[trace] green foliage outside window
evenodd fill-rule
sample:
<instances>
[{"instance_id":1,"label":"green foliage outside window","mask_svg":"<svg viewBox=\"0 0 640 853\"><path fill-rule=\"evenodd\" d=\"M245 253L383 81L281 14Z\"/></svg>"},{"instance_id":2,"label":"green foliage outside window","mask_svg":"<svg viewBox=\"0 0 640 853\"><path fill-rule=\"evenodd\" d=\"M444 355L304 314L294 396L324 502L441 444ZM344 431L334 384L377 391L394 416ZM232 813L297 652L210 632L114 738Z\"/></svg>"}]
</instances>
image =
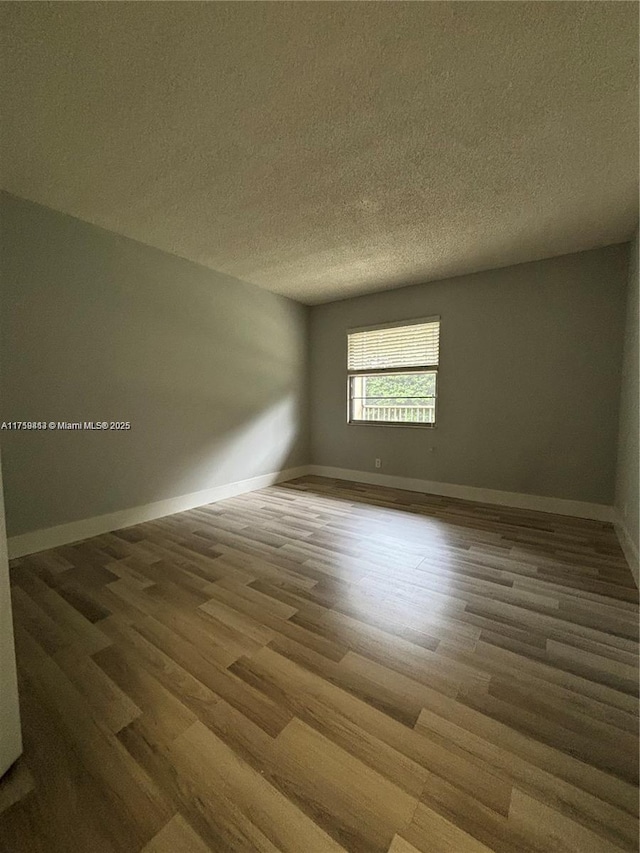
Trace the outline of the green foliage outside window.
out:
<instances>
[{"instance_id":1,"label":"green foliage outside window","mask_svg":"<svg viewBox=\"0 0 640 853\"><path fill-rule=\"evenodd\" d=\"M370 376L366 378L364 394L369 405L376 403L397 405L424 405L431 401L416 398L434 397L436 389L436 378L434 373L429 374L411 374Z\"/></svg>"}]
</instances>

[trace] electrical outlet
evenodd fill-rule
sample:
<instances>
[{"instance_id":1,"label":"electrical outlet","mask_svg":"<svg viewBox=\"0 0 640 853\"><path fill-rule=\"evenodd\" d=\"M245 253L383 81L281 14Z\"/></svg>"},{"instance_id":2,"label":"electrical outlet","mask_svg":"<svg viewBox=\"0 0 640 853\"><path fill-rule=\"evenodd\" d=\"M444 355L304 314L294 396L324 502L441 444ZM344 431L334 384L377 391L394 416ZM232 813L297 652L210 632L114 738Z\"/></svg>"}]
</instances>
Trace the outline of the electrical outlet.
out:
<instances>
[{"instance_id":1,"label":"electrical outlet","mask_svg":"<svg viewBox=\"0 0 640 853\"><path fill-rule=\"evenodd\" d=\"M375 461L375 468L379 469L380 467L381 469L381 460L380 458L376 458Z\"/></svg>"}]
</instances>

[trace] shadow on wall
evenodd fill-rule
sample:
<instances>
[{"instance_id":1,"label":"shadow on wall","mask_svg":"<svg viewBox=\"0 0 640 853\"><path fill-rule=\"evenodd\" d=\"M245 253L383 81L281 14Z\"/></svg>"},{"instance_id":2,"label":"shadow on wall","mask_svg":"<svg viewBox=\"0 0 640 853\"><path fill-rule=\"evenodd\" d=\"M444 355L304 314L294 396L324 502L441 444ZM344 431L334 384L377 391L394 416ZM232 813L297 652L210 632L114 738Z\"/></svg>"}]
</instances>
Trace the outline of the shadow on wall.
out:
<instances>
[{"instance_id":1,"label":"shadow on wall","mask_svg":"<svg viewBox=\"0 0 640 853\"><path fill-rule=\"evenodd\" d=\"M3 248L1 389L3 421L131 422L131 430L86 431L74 430L1 432L9 536L145 504L307 463L306 386L306 336L307 308L247 284L39 206L6 195L2 199Z\"/></svg>"}]
</instances>

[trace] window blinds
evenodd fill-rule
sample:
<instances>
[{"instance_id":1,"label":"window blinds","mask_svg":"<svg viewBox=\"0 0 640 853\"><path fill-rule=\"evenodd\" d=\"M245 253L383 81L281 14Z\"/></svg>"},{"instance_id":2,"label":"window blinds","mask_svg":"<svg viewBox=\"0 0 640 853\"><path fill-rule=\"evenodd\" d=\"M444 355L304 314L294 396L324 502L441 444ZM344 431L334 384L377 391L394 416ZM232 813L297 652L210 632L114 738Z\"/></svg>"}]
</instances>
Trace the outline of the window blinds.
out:
<instances>
[{"instance_id":1,"label":"window blinds","mask_svg":"<svg viewBox=\"0 0 640 853\"><path fill-rule=\"evenodd\" d=\"M359 331L348 334L348 371L356 371L437 366L439 359L439 319L420 323Z\"/></svg>"}]
</instances>

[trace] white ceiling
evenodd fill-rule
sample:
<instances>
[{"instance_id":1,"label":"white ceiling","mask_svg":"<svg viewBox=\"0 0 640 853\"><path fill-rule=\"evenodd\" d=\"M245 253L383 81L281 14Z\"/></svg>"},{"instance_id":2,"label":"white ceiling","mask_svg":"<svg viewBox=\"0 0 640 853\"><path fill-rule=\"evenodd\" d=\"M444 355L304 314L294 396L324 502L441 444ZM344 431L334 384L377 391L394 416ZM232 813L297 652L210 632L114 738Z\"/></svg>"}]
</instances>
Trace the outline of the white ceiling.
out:
<instances>
[{"instance_id":1,"label":"white ceiling","mask_svg":"<svg viewBox=\"0 0 640 853\"><path fill-rule=\"evenodd\" d=\"M625 2L51 3L3 2L2 186L11 192L309 304L628 240L638 220L638 4Z\"/></svg>"}]
</instances>

